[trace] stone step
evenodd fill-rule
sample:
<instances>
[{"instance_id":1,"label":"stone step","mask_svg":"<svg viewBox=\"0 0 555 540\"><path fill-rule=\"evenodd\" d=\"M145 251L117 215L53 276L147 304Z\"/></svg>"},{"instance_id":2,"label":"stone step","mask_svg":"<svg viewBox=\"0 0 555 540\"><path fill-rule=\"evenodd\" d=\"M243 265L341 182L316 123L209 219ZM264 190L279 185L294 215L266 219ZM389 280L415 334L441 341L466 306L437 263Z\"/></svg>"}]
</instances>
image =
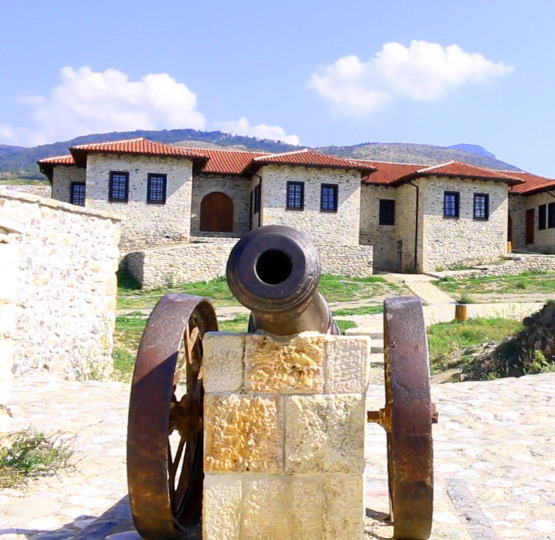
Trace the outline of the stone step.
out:
<instances>
[{"instance_id":1,"label":"stone step","mask_svg":"<svg viewBox=\"0 0 555 540\"><path fill-rule=\"evenodd\" d=\"M383 338L381 339L376 338L371 340L371 354L378 353L383 353L384 351L384 342Z\"/></svg>"},{"instance_id":2,"label":"stone step","mask_svg":"<svg viewBox=\"0 0 555 540\"><path fill-rule=\"evenodd\" d=\"M384 357L383 353L371 353L369 357L371 367L372 366L376 366L383 365L384 363Z\"/></svg>"}]
</instances>

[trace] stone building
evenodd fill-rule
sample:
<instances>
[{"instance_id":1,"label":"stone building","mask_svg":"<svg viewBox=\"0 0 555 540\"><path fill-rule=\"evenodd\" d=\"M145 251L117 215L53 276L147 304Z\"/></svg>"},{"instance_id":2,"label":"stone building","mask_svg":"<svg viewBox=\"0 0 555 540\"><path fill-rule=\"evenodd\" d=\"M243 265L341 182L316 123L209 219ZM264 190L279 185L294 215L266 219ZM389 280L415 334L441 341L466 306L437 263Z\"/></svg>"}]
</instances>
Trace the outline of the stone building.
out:
<instances>
[{"instance_id":1,"label":"stone building","mask_svg":"<svg viewBox=\"0 0 555 540\"><path fill-rule=\"evenodd\" d=\"M102 211L108 210L122 218L122 237L120 246L138 277L151 276L143 282L149 286L193 274L192 263L207 267L206 278L221 274L231 239L259 226L274 224L288 225L304 230L318 246L326 271L356 275L370 275L374 269L419 272L495 260L507 254L507 241L511 239L515 247L554 252L555 201L550 180L523 173L500 171L454 162L433 166L346 159L305 150L278 154L173 146L141 139L72 146L69 155L41 160L39 165L52 184L52 198ZM185 269L173 268L170 276L163 274L176 256L180 262L193 258ZM526 223L533 227L536 234L526 233ZM215 253L211 261L205 261L209 253Z\"/></svg>"}]
</instances>

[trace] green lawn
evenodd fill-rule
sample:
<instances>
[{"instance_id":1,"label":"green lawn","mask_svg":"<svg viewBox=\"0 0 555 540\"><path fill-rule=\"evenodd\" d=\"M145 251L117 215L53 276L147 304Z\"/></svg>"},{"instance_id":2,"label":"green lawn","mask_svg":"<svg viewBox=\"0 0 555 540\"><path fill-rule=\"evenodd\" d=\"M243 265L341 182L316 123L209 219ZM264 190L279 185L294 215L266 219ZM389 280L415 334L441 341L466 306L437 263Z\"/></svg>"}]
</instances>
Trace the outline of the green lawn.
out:
<instances>
[{"instance_id":1,"label":"green lawn","mask_svg":"<svg viewBox=\"0 0 555 540\"><path fill-rule=\"evenodd\" d=\"M224 277L219 278L206 282L199 282L170 287L162 287L148 291L141 291L129 276L119 274L118 310L151 309L163 295L170 293L185 293L208 297L216 307L231 306L239 305L231 293ZM320 281L319 290L326 299L328 303L345 302L362 299L370 299L378 295L398 296L407 293L402 286L388 282L383 278L376 276L365 278L348 278L339 276L323 275Z\"/></svg>"},{"instance_id":2,"label":"green lawn","mask_svg":"<svg viewBox=\"0 0 555 540\"><path fill-rule=\"evenodd\" d=\"M526 272L518 275L508 276L491 276L472 278L466 278L458 279L446 277L442 278L434 283L442 290L453 295L464 295L469 296L484 294L546 293L555 293L555 273L551 273L536 271L534 272Z\"/></svg>"},{"instance_id":3,"label":"green lawn","mask_svg":"<svg viewBox=\"0 0 555 540\"><path fill-rule=\"evenodd\" d=\"M430 351L430 358L432 373L436 373L459 366L465 362L465 350L482 344L486 342L500 342L508 336L514 334L522 328L521 322L512 320L496 318L477 318L470 319L465 323L452 322L448 323L441 323L430 326L427 331Z\"/></svg>"}]
</instances>

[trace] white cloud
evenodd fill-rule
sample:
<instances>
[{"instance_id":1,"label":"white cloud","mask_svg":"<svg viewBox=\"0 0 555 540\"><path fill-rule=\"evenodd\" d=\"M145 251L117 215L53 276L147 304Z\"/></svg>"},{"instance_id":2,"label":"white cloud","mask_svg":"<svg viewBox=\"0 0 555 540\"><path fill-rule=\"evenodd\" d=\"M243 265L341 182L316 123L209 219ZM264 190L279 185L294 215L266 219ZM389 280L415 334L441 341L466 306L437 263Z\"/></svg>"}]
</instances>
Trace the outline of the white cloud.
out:
<instances>
[{"instance_id":1,"label":"white cloud","mask_svg":"<svg viewBox=\"0 0 555 540\"><path fill-rule=\"evenodd\" d=\"M426 101L433 101L442 99L452 90L465 84L481 83L492 77L506 75L514 70L512 66L507 66L502 62L494 63L478 53L467 53L457 45L443 47L438 44L422 41L413 40L408 48L395 42L385 44L375 56L366 62L353 55L340 58L332 64L311 75L309 86L331 105L334 111L342 114L356 116L375 113L396 99L404 99Z\"/></svg>"},{"instance_id":2,"label":"white cloud","mask_svg":"<svg viewBox=\"0 0 555 540\"><path fill-rule=\"evenodd\" d=\"M205 128L205 116L198 111L196 95L184 84L177 81L167 74L147 74L137 81L130 81L127 75L115 69L108 69L103 72L95 72L86 66L76 69L67 66L61 69L61 82L46 96L28 96L20 101L32 108L31 118L34 124L30 130L14 129L4 126L5 134L11 133L11 139L25 139L26 144L37 144L62 140L89 133L143 129Z\"/></svg>"},{"instance_id":3,"label":"white cloud","mask_svg":"<svg viewBox=\"0 0 555 540\"><path fill-rule=\"evenodd\" d=\"M237 135L256 137L262 139L267 139L280 141L295 145L299 145L300 142L298 136L294 135L287 135L284 129L280 126L271 126L264 124L260 124L255 126L251 126L246 117L241 117L236 121L218 122L214 123L219 130Z\"/></svg>"}]
</instances>

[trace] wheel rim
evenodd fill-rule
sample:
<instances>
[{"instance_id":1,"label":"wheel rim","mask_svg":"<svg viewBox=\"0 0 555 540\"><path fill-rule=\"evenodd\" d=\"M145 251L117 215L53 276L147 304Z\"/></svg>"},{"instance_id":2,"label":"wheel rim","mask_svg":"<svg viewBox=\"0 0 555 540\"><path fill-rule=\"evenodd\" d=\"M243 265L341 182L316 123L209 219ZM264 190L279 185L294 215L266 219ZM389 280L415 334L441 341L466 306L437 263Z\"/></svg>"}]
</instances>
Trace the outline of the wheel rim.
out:
<instances>
[{"instance_id":1,"label":"wheel rim","mask_svg":"<svg viewBox=\"0 0 555 540\"><path fill-rule=\"evenodd\" d=\"M385 427L387 431L387 443L390 509L394 527L394 539L427 540L431 533L433 502L433 453L431 432L433 409L430 396L429 369L429 360L425 326L421 303L417 297L402 297L386 300L384 304L385 382L386 390Z\"/></svg>"},{"instance_id":2,"label":"wheel rim","mask_svg":"<svg viewBox=\"0 0 555 540\"><path fill-rule=\"evenodd\" d=\"M202 338L205 332L217 330L217 322L214 310L209 302L197 296L172 294L162 298L153 310L142 337L133 377L130 401L127 448L127 466L130 502L134 523L139 533L146 539L178 538L184 527L195 525L199 522L202 510L203 456L202 410L203 402L202 369Z\"/></svg>"}]
</instances>

